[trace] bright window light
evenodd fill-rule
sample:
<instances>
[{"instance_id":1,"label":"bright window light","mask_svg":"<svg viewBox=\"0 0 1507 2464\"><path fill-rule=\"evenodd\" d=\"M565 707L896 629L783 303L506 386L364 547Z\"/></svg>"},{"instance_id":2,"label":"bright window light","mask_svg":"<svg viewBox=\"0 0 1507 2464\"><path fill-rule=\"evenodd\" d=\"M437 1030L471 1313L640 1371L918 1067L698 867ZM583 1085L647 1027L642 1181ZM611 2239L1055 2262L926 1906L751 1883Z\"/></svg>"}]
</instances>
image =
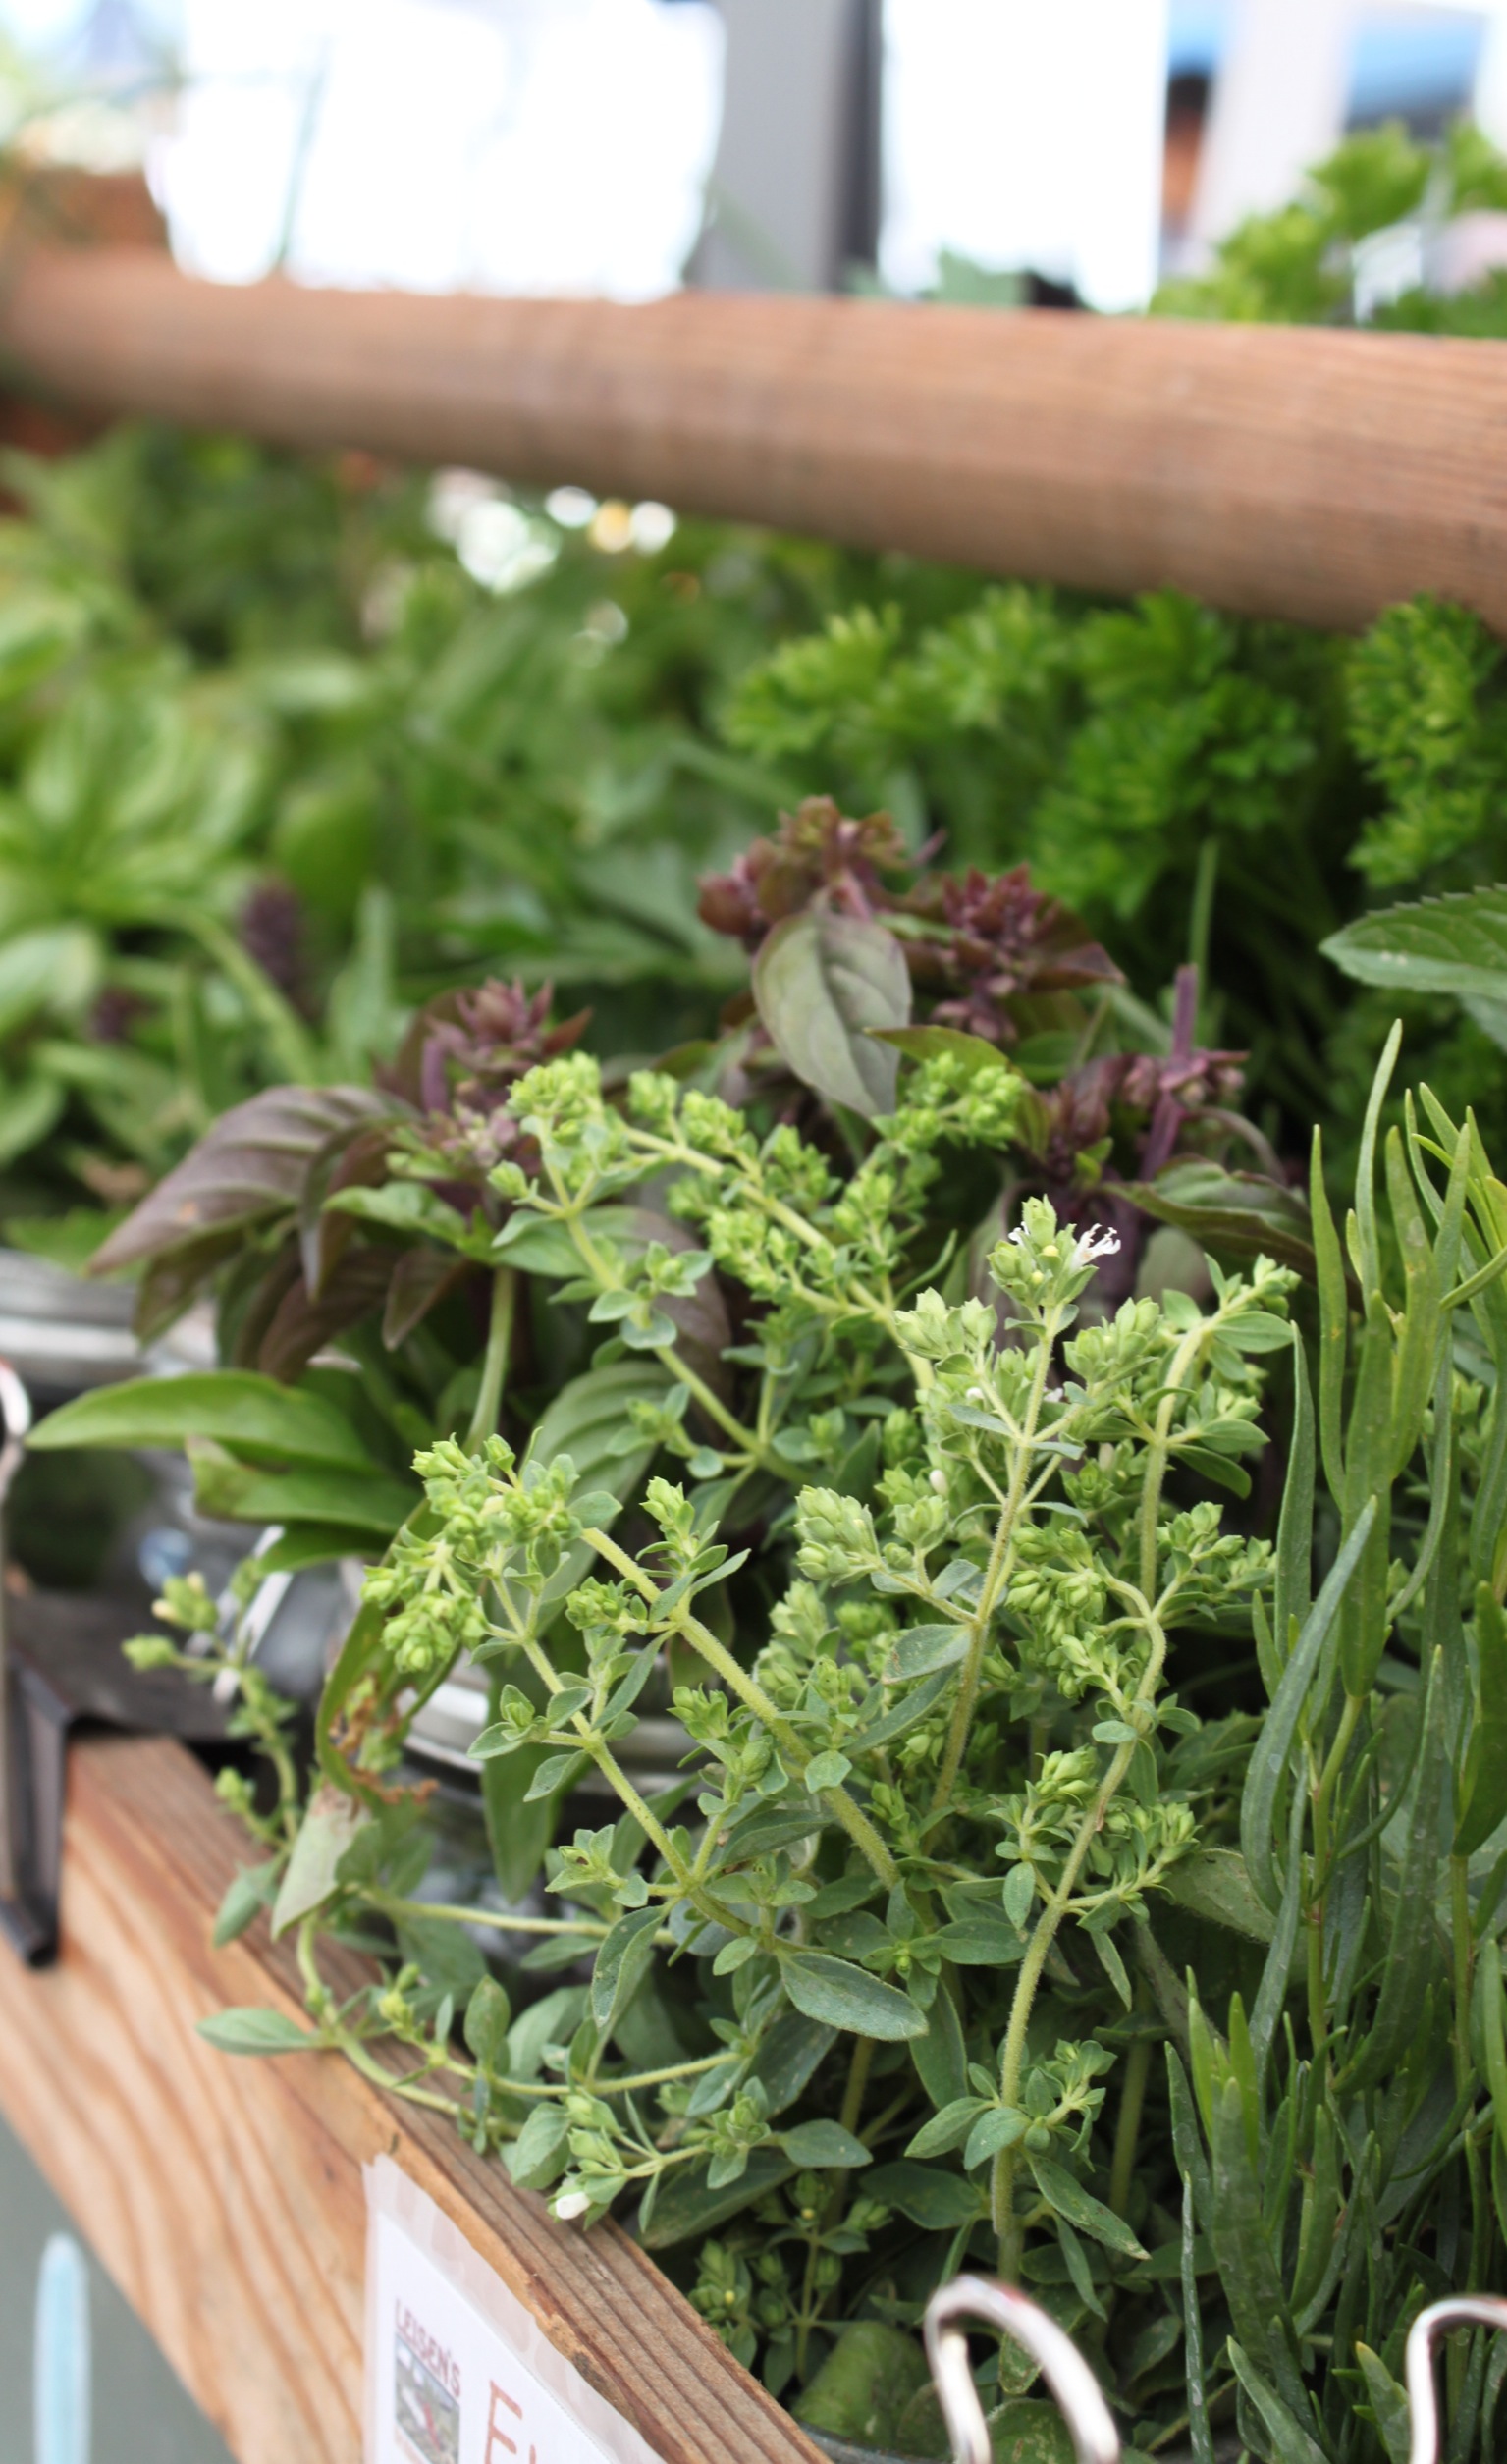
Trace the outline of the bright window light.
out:
<instances>
[{"instance_id":1,"label":"bright window light","mask_svg":"<svg viewBox=\"0 0 1507 2464\"><path fill-rule=\"evenodd\" d=\"M555 489L545 500L545 510L559 526L571 530L584 529L593 520L598 509L598 501L585 490L570 485Z\"/></svg>"},{"instance_id":2,"label":"bright window light","mask_svg":"<svg viewBox=\"0 0 1507 2464\"><path fill-rule=\"evenodd\" d=\"M648 297L674 288L698 230L721 111L722 27L710 0L666 7L656 0L182 0L184 63L188 82L151 166L181 261L218 279L252 280L280 261L298 278L324 284Z\"/></svg>"},{"instance_id":3,"label":"bright window light","mask_svg":"<svg viewBox=\"0 0 1507 2464\"><path fill-rule=\"evenodd\" d=\"M1157 280L1168 0L887 0L887 206L881 267L890 285L909 293L931 286L943 248L998 270L1028 269L1072 283L1092 306L1120 310L1144 304Z\"/></svg>"},{"instance_id":4,"label":"bright window light","mask_svg":"<svg viewBox=\"0 0 1507 2464\"><path fill-rule=\"evenodd\" d=\"M657 555L668 545L676 527L676 516L667 506L651 501L644 501L633 507L630 518L630 531L633 546L642 554L650 556Z\"/></svg>"}]
</instances>

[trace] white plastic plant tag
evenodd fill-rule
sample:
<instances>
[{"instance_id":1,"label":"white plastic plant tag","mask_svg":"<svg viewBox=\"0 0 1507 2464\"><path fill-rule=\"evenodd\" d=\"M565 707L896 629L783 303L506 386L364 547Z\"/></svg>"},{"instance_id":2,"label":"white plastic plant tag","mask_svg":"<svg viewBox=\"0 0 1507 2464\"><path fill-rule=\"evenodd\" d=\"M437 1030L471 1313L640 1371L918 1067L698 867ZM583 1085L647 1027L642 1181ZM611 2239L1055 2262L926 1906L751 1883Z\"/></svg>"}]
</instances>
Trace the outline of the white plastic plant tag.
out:
<instances>
[{"instance_id":1,"label":"white plastic plant tag","mask_svg":"<svg viewBox=\"0 0 1507 2464\"><path fill-rule=\"evenodd\" d=\"M640 2434L551 2345L530 2314L437 2207L389 2158L364 2168L367 2207L365 2360L365 2464L662 2464Z\"/></svg>"}]
</instances>

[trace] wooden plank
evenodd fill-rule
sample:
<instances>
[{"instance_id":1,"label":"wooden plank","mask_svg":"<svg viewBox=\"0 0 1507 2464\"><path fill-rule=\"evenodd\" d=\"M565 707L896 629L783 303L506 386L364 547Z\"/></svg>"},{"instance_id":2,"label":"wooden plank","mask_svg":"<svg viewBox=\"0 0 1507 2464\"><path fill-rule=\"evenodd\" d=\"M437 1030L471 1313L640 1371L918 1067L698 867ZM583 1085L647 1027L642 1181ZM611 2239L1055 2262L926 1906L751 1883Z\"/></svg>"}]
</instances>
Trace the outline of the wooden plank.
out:
<instances>
[{"instance_id":1,"label":"wooden plank","mask_svg":"<svg viewBox=\"0 0 1507 2464\"><path fill-rule=\"evenodd\" d=\"M822 2464L815 2449L623 2232L610 2223L588 2234L554 2222L542 2197L513 2190L497 2164L477 2159L446 2122L385 2095L334 2056L237 2061L216 2054L193 2032L196 2019L223 2006L257 2003L300 2014L292 1962L261 1925L222 1953L210 1948L211 1919L243 1847L193 1757L173 1741L107 1739L83 1743L73 1752L65 1854L62 1959L37 1975L0 1952L0 2108L241 2464L354 2464L360 2453L364 2217L361 2166L386 2151L439 2205L585 2377L673 2464Z\"/></svg>"},{"instance_id":2,"label":"wooden plank","mask_svg":"<svg viewBox=\"0 0 1507 2464\"><path fill-rule=\"evenodd\" d=\"M468 464L531 483L561 482L1014 574L1122 593L1172 583L1229 609L1345 627L1424 588L1461 600L1507 631L1507 343L960 309L867 301L689 293L648 305L304 291L277 280L240 289L193 282L147 250L37 251L18 255L0 292L0 352L40 386L93 407L222 426L303 446L357 445L409 460Z\"/></svg>"}]
</instances>

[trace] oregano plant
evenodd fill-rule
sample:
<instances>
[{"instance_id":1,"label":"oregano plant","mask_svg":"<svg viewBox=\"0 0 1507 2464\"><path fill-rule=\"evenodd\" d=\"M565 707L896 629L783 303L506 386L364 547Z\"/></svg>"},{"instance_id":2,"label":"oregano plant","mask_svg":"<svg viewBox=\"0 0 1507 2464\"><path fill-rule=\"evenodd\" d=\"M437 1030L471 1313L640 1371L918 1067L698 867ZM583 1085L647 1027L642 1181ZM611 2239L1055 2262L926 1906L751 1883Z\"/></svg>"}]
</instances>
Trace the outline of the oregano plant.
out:
<instances>
[{"instance_id":1,"label":"oregano plant","mask_svg":"<svg viewBox=\"0 0 1507 2464\"><path fill-rule=\"evenodd\" d=\"M1175 1878L1211 1892L1201 1820L1221 1760L1177 1691L1177 1661L1197 1638L1245 1626L1273 1559L1216 1501L1249 1491L1266 1361L1289 1351L1292 1271L1260 1259L1241 1276L1214 1269L1207 1308L1176 1292L1083 1312L1118 1237L1032 1198L982 1259L912 1257L930 1187L961 1152L1003 1141L1028 1091L1006 1062L946 1049L913 1063L862 1160L846 1169L787 1125L758 1137L733 1106L650 1071L610 1099L595 1061L571 1052L529 1071L511 1098L532 1171L509 1159L493 1175L511 1206L502 1255L551 1252L565 1291L647 1375L620 1444L660 1456L636 1505L565 1455L446 1439L417 1456L424 1499L376 1570L320 1720L326 1778L277 1884L276 1921L299 1931L315 2030L308 2041L397 2065L402 2093L441 2101L566 2222L622 2208L769 2383L820 2411L846 2335L879 2328L905 2346L930 2282L972 2258L1043 2289L1072 2326L1162 2309L1140 2162L1156 2026L1146 1978L1167 1972L1150 1913ZM548 1812L591 1780L617 1802L616 1820L559 1827L544 1860L550 1913L427 1904L414 1799L394 1785L406 1720L463 1657L489 1672L493 1715L474 1755ZM692 1366L668 1306L717 1271L748 1294L738 1408ZM320 1980L317 1937L387 1924L397 1948L383 1983L342 2008ZM685 1775L646 1794L621 1749L668 1672ZM481 1929L576 1979L517 2012L470 1946ZM696 1248L622 1251L612 1210L651 1179Z\"/></svg>"}]
</instances>

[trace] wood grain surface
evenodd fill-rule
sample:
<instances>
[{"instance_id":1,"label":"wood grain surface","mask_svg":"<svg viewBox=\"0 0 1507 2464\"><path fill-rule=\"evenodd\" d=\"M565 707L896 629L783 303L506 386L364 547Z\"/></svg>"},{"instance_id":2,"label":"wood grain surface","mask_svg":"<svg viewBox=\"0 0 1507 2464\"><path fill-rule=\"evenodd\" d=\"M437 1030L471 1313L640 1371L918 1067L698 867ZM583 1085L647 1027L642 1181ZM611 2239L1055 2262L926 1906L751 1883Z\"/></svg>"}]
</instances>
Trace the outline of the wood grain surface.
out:
<instances>
[{"instance_id":1,"label":"wood grain surface","mask_svg":"<svg viewBox=\"0 0 1507 2464\"><path fill-rule=\"evenodd\" d=\"M357 446L408 460L470 465L535 484L558 482L1020 575L1119 592L1172 583L1231 609L1344 627L1422 588L1459 598L1507 630L1507 343L941 307L888 302L688 293L647 305L322 292L276 281L223 288L188 279L151 250L27 248L0 268L0 363L58 398L310 446Z\"/></svg>"},{"instance_id":2,"label":"wood grain surface","mask_svg":"<svg viewBox=\"0 0 1507 2464\"><path fill-rule=\"evenodd\" d=\"M227 2059L195 2036L195 2020L222 2006L259 2003L301 2015L287 1953L268 1944L263 1923L223 1952L210 1947L212 1917L243 1846L189 1752L172 1741L97 1739L74 1749L66 1835L62 1956L54 1970L30 1974L0 1948L0 2109L241 2464L354 2464L360 2453L365 2217L360 2166L386 2151L444 2211L593 2385L639 2429L668 2464L822 2464L815 2447L729 2355L641 2250L611 2223L587 2235L554 2222L542 2197L512 2189L497 2165L475 2158L442 2117L417 2113L365 2082L336 2056Z\"/></svg>"}]
</instances>

